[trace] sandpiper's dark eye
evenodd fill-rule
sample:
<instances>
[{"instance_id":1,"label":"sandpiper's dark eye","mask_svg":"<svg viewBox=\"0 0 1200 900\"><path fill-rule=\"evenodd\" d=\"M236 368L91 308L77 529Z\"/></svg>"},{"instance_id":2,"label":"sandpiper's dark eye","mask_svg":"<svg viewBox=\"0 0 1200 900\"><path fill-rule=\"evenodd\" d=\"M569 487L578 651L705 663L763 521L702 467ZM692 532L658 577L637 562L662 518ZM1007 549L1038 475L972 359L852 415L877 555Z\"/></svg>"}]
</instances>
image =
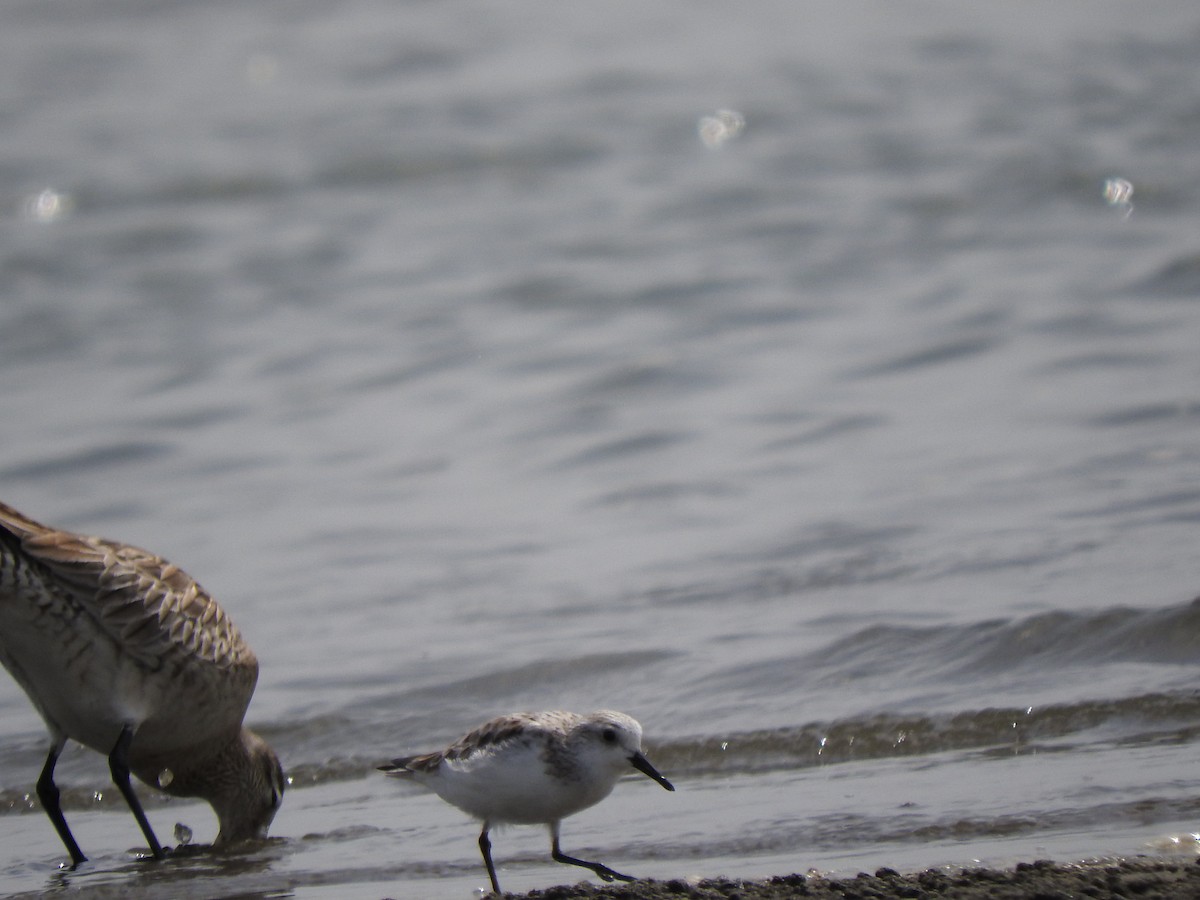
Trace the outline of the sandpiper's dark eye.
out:
<instances>
[{"instance_id":1,"label":"sandpiper's dark eye","mask_svg":"<svg viewBox=\"0 0 1200 900\"><path fill-rule=\"evenodd\" d=\"M607 743L614 743L617 739L617 734L615 729L611 728L606 728L602 733L603 740Z\"/></svg>"}]
</instances>

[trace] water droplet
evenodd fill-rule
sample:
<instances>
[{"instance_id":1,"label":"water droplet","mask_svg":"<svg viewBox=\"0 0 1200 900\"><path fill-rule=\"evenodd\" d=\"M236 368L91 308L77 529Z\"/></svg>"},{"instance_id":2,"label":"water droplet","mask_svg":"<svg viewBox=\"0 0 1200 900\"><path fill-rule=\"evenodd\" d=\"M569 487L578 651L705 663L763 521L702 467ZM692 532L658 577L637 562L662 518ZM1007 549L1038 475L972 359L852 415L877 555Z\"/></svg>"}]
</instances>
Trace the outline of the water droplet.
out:
<instances>
[{"instance_id":1,"label":"water droplet","mask_svg":"<svg viewBox=\"0 0 1200 900\"><path fill-rule=\"evenodd\" d=\"M41 222L49 222L54 221L68 214L73 209L73 200L69 195L47 187L38 193L27 197L23 205L25 217Z\"/></svg>"},{"instance_id":2,"label":"water droplet","mask_svg":"<svg viewBox=\"0 0 1200 900\"><path fill-rule=\"evenodd\" d=\"M714 114L701 117L698 124L698 132L703 143L711 149L718 148L728 141L738 137L745 127L745 119L741 114L733 110L721 109Z\"/></svg>"},{"instance_id":3,"label":"water droplet","mask_svg":"<svg viewBox=\"0 0 1200 900\"><path fill-rule=\"evenodd\" d=\"M1133 205L1131 199L1135 190L1132 183L1125 179L1113 177L1106 180L1104 187L1103 195L1108 205L1123 210L1123 217L1127 218L1133 212Z\"/></svg>"}]
</instances>

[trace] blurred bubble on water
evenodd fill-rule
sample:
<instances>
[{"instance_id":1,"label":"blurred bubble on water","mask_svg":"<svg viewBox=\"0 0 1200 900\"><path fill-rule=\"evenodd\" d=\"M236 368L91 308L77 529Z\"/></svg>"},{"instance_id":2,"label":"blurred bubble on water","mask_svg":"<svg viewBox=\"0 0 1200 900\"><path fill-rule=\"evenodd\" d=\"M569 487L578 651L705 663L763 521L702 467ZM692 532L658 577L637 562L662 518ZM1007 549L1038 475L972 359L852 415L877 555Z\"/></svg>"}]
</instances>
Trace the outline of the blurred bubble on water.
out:
<instances>
[{"instance_id":1,"label":"blurred bubble on water","mask_svg":"<svg viewBox=\"0 0 1200 900\"><path fill-rule=\"evenodd\" d=\"M1124 178L1108 178L1105 182L1103 195L1108 205L1123 210L1124 217L1128 217L1133 212L1133 204L1131 199L1134 192L1134 188L1131 182Z\"/></svg>"},{"instance_id":2,"label":"blurred bubble on water","mask_svg":"<svg viewBox=\"0 0 1200 900\"><path fill-rule=\"evenodd\" d=\"M721 109L713 114L702 116L699 121L698 128L699 135L704 144L711 149L717 148L740 135L745 126L745 119L739 112L727 109Z\"/></svg>"},{"instance_id":3,"label":"blurred bubble on water","mask_svg":"<svg viewBox=\"0 0 1200 900\"><path fill-rule=\"evenodd\" d=\"M23 211L26 218L40 222L52 222L70 213L73 208L73 200L69 195L47 187L41 191L26 198L23 204Z\"/></svg>"}]
</instances>

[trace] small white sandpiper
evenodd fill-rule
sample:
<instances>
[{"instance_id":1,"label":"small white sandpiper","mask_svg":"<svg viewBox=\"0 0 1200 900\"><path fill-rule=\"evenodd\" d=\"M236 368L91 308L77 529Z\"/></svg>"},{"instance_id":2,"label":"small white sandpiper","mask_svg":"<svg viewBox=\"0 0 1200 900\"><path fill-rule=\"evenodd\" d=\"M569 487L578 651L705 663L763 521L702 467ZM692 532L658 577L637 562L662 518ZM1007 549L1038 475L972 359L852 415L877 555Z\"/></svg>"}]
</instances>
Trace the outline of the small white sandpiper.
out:
<instances>
[{"instance_id":1,"label":"small white sandpiper","mask_svg":"<svg viewBox=\"0 0 1200 900\"><path fill-rule=\"evenodd\" d=\"M107 755L113 782L122 793L156 859L165 854L130 783L130 773L172 795L205 798L212 806L221 824L217 844L264 836L283 797L284 775L272 748L242 724L257 679L258 661L222 609L191 577L163 559L128 545L47 528L0 502L0 660L39 711L51 734L51 747L37 784L37 795L71 857L73 867L86 860L63 815L53 770L68 738Z\"/></svg>"},{"instance_id":2,"label":"small white sandpiper","mask_svg":"<svg viewBox=\"0 0 1200 900\"><path fill-rule=\"evenodd\" d=\"M560 820L595 804L610 794L618 778L634 767L671 792L675 787L651 765L641 751L642 729L638 722L624 713L602 710L586 716L560 711L506 715L485 723L440 752L396 759L378 768L389 775L412 778L449 803L483 822L479 844L494 893L501 894L491 855L489 831L496 824L544 824L550 829L552 857L558 862L588 868L605 881L634 881L633 877L618 873L602 864L569 856L560 851Z\"/></svg>"}]
</instances>

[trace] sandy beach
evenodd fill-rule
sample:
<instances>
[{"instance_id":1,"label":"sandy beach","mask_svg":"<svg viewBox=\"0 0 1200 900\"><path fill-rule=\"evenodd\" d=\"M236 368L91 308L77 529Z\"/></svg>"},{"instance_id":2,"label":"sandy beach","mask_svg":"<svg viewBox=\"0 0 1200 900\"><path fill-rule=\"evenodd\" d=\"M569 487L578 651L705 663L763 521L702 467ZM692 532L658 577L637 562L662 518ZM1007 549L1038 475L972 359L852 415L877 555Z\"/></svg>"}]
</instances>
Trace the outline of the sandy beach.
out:
<instances>
[{"instance_id":1,"label":"sandy beach","mask_svg":"<svg viewBox=\"0 0 1200 900\"><path fill-rule=\"evenodd\" d=\"M671 897L692 900L781 900L785 898L858 898L876 900L892 898L992 898L998 900L1073 898L1200 898L1200 862L1145 857L1117 861L1071 864L1042 861L1021 863L1012 869L973 868L958 870L929 870L904 875L886 867L850 878L833 879L795 874L760 880L707 879L698 882L646 880L624 885L593 886L588 884L555 887L519 895L530 900L574 900L578 898L604 898L608 900L666 900Z\"/></svg>"}]
</instances>

